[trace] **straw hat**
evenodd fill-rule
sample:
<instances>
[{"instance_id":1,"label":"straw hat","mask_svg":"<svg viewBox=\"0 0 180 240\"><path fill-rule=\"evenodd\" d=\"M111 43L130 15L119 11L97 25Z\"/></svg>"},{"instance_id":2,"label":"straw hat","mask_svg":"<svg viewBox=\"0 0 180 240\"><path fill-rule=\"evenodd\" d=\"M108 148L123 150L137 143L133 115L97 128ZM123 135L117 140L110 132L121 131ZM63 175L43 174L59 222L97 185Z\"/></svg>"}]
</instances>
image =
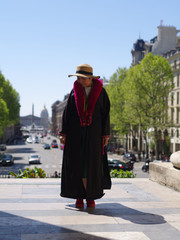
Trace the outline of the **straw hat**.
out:
<instances>
[{"instance_id":1,"label":"straw hat","mask_svg":"<svg viewBox=\"0 0 180 240\"><path fill-rule=\"evenodd\" d=\"M76 74L68 75L68 77L74 76L78 76L86 78L92 77L94 79L98 79L101 77L99 76L93 76L93 69L90 65L86 64L80 64L82 65L78 65L76 69Z\"/></svg>"}]
</instances>

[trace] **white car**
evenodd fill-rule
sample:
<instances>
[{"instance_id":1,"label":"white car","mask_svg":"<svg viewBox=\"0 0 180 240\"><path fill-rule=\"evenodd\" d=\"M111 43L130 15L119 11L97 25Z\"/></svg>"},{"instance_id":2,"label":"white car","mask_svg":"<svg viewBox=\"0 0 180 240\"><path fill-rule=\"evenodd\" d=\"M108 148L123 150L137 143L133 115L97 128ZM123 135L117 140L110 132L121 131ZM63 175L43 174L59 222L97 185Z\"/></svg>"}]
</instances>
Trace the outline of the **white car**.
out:
<instances>
[{"instance_id":1,"label":"white car","mask_svg":"<svg viewBox=\"0 0 180 240\"><path fill-rule=\"evenodd\" d=\"M33 139L34 143L39 143L39 139L38 136L35 136Z\"/></svg>"},{"instance_id":2,"label":"white car","mask_svg":"<svg viewBox=\"0 0 180 240\"><path fill-rule=\"evenodd\" d=\"M28 137L26 141L28 143L32 143L33 142L31 137Z\"/></svg>"},{"instance_id":3,"label":"white car","mask_svg":"<svg viewBox=\"0 0 180 240\"><path fill-rule=\"evenodd\" d=\"M40 156L37 154L31 154L28 159L30 165L31 164L40 164Z\"/></svg>"}]
</instances>

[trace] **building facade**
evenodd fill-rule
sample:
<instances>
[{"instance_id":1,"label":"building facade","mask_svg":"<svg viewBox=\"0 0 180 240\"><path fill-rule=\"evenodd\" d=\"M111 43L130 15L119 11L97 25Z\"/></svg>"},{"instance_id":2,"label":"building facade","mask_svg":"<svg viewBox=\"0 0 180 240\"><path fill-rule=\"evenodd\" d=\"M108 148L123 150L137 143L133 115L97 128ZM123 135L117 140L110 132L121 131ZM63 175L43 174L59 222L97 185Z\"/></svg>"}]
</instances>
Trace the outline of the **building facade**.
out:
<instances>
[{"instance_id":1,"label":"building facade","mask_svg":"<svg viewBox=\"0 0 180 240\"><path fill-rule=\"evenodd\" d=\"M44 107L41 112L40 117L36 116L34 116L34 105L33 103L32 109L32 113L31 115L23 116L20 117L20 123L22 127L29 126L35 126L43 128L45 130L47 130L50 126L50 121L48 112L44 104Z\"/></svg>"},{"instance_id":2,"label":"building facade","mask_svg":"<svg viewBox=\"0 0 180 240\"><path fill-rule=\"evenodd\" d=\"M174 78L174 88L170 95L169 100L169 110L168 114L170 119L173 124L173 126L169 129L170 141L170 150L172 153L178 151L180 151L180 43L179 46L175 47L177 48L170 51L169 51L165 54L164 55L170 64L173 70Z\"/></svg>"},{"instance_id":3,"label":"building facade","mask_svg":"<svg viewBox=\"0 0 180 240\"><path fill-rule=\"evenodd\" d=\"M68 93L64 98L65 99L61 102L62 101L56 101L52 106L52 119L51 130L52 134L56 136L57 135L59 134L59 130L60 132L62 128L62 120L63 112L67 102L69 95Z\"/></svg>"},{"instance_id":4,"label":"building facade","mask_svg":"<svg viewBox=\"0 0 180 240\"><path fill-rule=\"evenodd\" d=\"M163 131L159 130L159 148L163 153L165 146L163 141L168 136L170 140L170 153L180 150L180 134L179 136L180 130L180 81L179 77L180 73L180 36L177 35L180 31L173 26L164 26L161 24L158 28L158 34L152 39L148 42L141 39L139 39L134 43L132 51L131 50L132 56L132 66L134 66L140 62L148 52L152 52L155 55L159 55L165 57L171 66L174 74L174 88L169 97L168 102L169 107L168 116L172 123L172 127ZM143 134L140 129L136 129L138 130L134 132L132 131L128 136L128 149L134 150L134 148L139 149L146 151L147 147L150 143L150 139L148 139L148 142L145 142ZM150 128L149 133L150 136L151 129Z\"/></svg>"},{"instance_id":5,"label":"building facade","mask_svg":"<svg viewBox=\"0 0 180 240\"><path fill-rule=\"evenodd\" d=\"M40 125L44 127L46 129L50 127L49 115L45 105L44 106L44 107L41 112L40 117L41 121L40 119Z\"/></svg>"}]
</instances>

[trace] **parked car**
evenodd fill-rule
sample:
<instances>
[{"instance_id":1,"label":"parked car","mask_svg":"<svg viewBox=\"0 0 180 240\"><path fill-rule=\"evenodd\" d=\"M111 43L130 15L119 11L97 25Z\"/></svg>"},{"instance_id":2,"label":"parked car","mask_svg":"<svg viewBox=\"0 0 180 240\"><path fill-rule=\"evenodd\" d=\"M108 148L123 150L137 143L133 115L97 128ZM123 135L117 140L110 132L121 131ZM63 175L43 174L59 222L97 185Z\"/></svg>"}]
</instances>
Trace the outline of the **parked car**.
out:
<instances>
[{"instance_id":1,"label":"parked car","mask_svg":"<svg viewBox=\"0 0 180 240\"><path fill-rule=\"evenodd\" d=\"M0 147L0 151L5 151L6 149L6 144L1 144Z\"/></svg>"},{"instance_id":2,"label":"parked car","mask_svg":"<svg viewBox=\"0 0 180 240\"><path fill-rule=\"evenodd\" d=\"M128 161L126 160L136 162L136 156L132 153L125 153L123 157L123 160L125 160Z\"/></svg>"},{"instance_id":3,"label":"parked car","mask_svg":"<svg viewBox=\"0 0 180 240\"><path fill-rule=\"evenodd\" d=\"M28 137L26 141L28 143L32 143L33 142L31 137Z\"/></svg>"},{"instance_id":4,"label":"parked car","mask_svg":"<svg viewBox=\"0 0 180 240\"><path fill-rule=\"evenodd\" d=\"M43 149L51 149L50 145L47 143L45 143L43 147L45 148Z\"/></svg>"},{"instance_id":5,"label":"parked car","mask_svg":"<svg viewBox=\"0 0 180 240\"><path fill-rule=\"evenodd\" d=\"M37 154L31 154L28 159L30 165L31 164L40 164L40 156Z\"/></svg>"},{"instance_id":6,"label":"parked car","mask_svg":"<svg viewBox=\"0 0 180 240\"><path fill-rule=\"evenodd\" d=\"M134 167L134 163L130 161L126 162L121 161L117 159L108 159L108 164L109 170L115 169L120 170L120 169L125 171L128 170L128 171L132 171Z\"/></svg>"},{"instance_id":7,"label":"parked car","mask_svg":"<svg viewBox=\"0 0 180 240\"><path fill-rule=\"evenodd\" d=\"M12 155L10 154L2 154L0 158L0 164L4 165L2 166L13 165L14 163L14 159Z\"/></svg>"},{"instance_id":8,"label":"parked car","mask_svg":"<svg viewBox=\"0 0 180 240\"><path fill-rule=\"evenodd\" d=\"M39 143L39 139L38 136L35 136L33 140L35 144L36 143Z\"/></svg>"},{"instance_id":9,"label":"parked car","mask_svg":"<svg viewBox=\"0 0 180 240\"><path fill-rule=\"evenodd\" d=\"M53 139L51 145L52 148L58 148L57 140L55 139Z\"/></svg>"}]
</instances>

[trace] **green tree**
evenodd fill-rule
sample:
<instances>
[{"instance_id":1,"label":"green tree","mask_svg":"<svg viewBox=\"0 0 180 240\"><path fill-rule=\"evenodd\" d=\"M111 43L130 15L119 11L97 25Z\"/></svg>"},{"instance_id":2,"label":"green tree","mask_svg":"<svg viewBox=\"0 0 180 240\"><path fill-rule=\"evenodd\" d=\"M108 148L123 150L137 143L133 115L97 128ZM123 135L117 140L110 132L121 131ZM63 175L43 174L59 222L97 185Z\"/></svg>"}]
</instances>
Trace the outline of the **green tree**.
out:
<instances>
[{"instance_id":1,"label":"green tree","mask_svg":"<svg viewBox=\"0 0 180 240\"><path fill-rule=\"evenodd\" d=\"M124 92L122 86L122 84L125 78L126 78L127 70L126 68L118 68L114 74L110 77L110 80L108 85L106 88L107 91L110 99L111 104L110 113L111 125L111 129L116 131L119 135L123 137L124 140L124 135L126 135L126 150L127 148L127 138L130 127L129 121L128 123L126 120L126 119L124 115L124 102L125 104L124 96Z\"/></svg>"},{"instance_id":2,"label":"green tree","mask_svg":"<svg viewBox=\"0 0 180 240\"><path fill-rule=\"evenodd\" d=\"M168 97L173 88L173 73L171 67L165 58L157 55L154 57L152 53L148 53L145 57L139 64L129 69L126 78L123 82L124 95L125 103L124 114L128 120L130 124L137 124L145 131L149 128L154 128L154 137L156 144L156 157L158 158L157 146L158 136L158 130L169 126L170 122L168 120Z\"/></svg>"},{"instance_id":3,"label":"green tree","mask_svg":"<svg viewBox=\"0 0 180 240\"><path fill-rule=\"evenodd\" d=\"M0 137L2 136L3 132L3 130L7 124L8 120L8 111L7 106L4 100L0 97Z\"/></svg>"},{"instance_id":4,"label":"green tree","mask_svg":"<svg viewBox=\"0 0 180 240\"><path fill-rule=\"evenodd\" d=\"M19 95L14 88L13 88L8 80L7 79L4 83L3 88L3 92L2 97L6 103L9 111L9 115L8 117L9 123L17 123L19 120L19 110L20 106L19 101Z\"/></svg>"},{"instance_id":5,"label":"green tree","mask_svg":"<svg viewBox=\"0 0 180 240\"><path fill-rule=\"evenodd\" d=\"M122 83L126 77L127 71L127 69L125 68L118 68L114 74L110 77L110 80L108 85L106 88L106 89L108 93L111 104L110 112L111 124L115 127L113 128L119 132L119 133L124 134L128 132L129 128L129 123L125 124L124 115L123 116L124 104L124 93L122 87Z\"/></svg>"},{"instance_id":6,"label":"green tree","mask_svg":"<svg viewBox=\"0 0 180 240\"><path fill-rule=\"evenodd\" d=\"M19 119L19 111L20 107L19 100L19 95L14 88L13 88L8 80L7 81L1 72L0 73L0 137L1 137L6 126L9 126L18 123Z\"/></svg>"}]
</instances>

